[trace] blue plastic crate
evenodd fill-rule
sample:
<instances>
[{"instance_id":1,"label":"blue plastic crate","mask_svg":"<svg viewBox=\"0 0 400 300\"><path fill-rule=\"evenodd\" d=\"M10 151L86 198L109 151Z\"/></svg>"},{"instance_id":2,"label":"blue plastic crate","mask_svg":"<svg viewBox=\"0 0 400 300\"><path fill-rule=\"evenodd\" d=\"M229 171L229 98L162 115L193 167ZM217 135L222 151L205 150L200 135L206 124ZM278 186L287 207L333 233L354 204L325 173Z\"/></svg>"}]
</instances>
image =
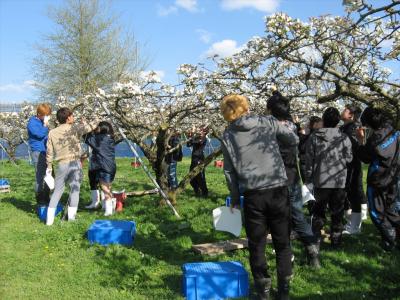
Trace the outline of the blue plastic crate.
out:
<instances>
[{"instance_id":1,"label":"blue plastic crate","mask_svg":"<svg viewBox=\"0 0 400 300\"><path fill-rule=\"evenodd\" d=\"M214 262L192 263L187 263L182 266L183 274L183 295L189 300L222 299L230 298L247 297L249 293L249 281L248 274L240 262L230 261L228 262Z\"/></svg>"},{"instance_id":2,"label":"blue plastic crate","mask_svg":"<svg viewBox=\"0 0 400 300\"><path fill-rule=\"evenodd\" d=\"M37 210L38 216L40 220L45 222L47 217L47 206L39 206ZM63 205L59 203L57 206L55 213L55 217L56 216L63 211Z\"/></svg>"},{"instance_id":3,"label":"blue plastic crate","mask_svg":"<svg viewBox=\"0 0 400 300\"><path fill-rule=\"evenodd\" d=\"M0 186L9 186L9 181L7 179L1 178L0 179Z\"/></svg>"},{"instance_id":4,"label":"blue plastic crate","mask_svg":"<svg viewBox=\"0 0 400 300\"><path fill-rule=\"evenodd\" d=\"M97 243L105 246L111 244L118 244L130 246L133 245L134 238L136 230L135 222L131 221L107 220L97 220L89 227L87 235L88 235L88 239L91 244Z\"/></svg>"},{"instance_id":5,"label":"blue plastic crate","mask_svg":"<svg viewBox=\"0 0 400 300\"><path fill-rule=\"evenodd\" d=\"M225 202L225 203L228 208L231 204L231 197L229 196L227 196ZM240 208L243 208L244 206L243 207L244 203L244 196L241 195L240 198Z\"/></svg>"}]
</instances>

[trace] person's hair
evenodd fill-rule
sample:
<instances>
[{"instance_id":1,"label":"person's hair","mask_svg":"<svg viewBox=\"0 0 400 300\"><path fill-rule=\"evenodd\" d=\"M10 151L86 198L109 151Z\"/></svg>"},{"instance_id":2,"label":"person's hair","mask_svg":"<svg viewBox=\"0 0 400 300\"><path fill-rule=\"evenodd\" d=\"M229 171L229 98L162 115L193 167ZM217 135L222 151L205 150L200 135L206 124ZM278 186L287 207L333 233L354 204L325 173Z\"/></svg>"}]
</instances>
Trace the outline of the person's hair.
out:
<instances>
[{"instance_id":1,"label":"person's hair","mask_svg":"<svg viewBox=\"0 0 400 300\"><path fill-rule=\"evenodd\" d=\"M72 111L68 108L67 107L63 107L58 110L56 114L57 121L61 124L65 124L68 118L68 117L72 115Z\"/></svg>"},{"instance_id":2,"label":"person's hair","mask_svg":"<svg viewBox=\"0 0 400 300\"><path fill-rule=\"evenodd\" d=\"M315 124L322 121L322 119L320 117L316 116L311 116L309 119L309 126L310 130L312 130Z\"/></svg>"},{"instance_id":3,"label":"person's hair","mask_svg":"<svg viewBox=\"0 0 400 300\"><path fill-rule=\"evenodd\" d=\"M221 112L223 116L226 121L231 122L239 118L247 112L249 108L249 103L247 97L240 95L235 94L231 94L224 97L222 100L220 107Z\"/></svg>"},{"instance_id":4,"label":"person's hair","mask_svg":"<svg viewBox=\"0 0 400 300\"><path fill-rule=\"evenodd\" d=\"M324 112L322 118L323 124L325 128L333 128L337 126L340 121L340 113L336 108L332 107L328 107Z\"/></svg>"},{"instance_id":5,"label":"person's hair","mask_svg":"<svg viewBox=\"0 0 400 300\"><path fill-rule=\"evenodd\" d=\"M272 96L267 100L267 109L270 110L271 114L276 118L279 120L291 120L290 111L290 106L289 99L283 96L280 92L276 91L274 91Z\"/></svg>"},{"instance_id":6,"label":"person's hair","mask_svg":"<svg viewBox=\"0 0 400 300\"><path fill-rule=\"evenodd\" d=\"M114 134L114 131L112 126L109 122L103 121L101 121L98 125L98 133L101 134L107 134L112 136L113 138Z\"/></svg>"},{"instance_id":7,"label":"person's hair","mask_svg":"<svg viewBox=\"0 0 400 300\"><path fill-rule=\"evenodd\" d=\"M37 115L43 117L41 116L46 116L51 114L51 108L49 104L43 103L38 105L36 111L37 109Z\"/></svg>"},{"instance_id":8,"label":"person's hair","mask_svg":"<svg viewBox=\"0 0 400 300\"><path fill-rule=\"evenodd\" d=\"M351 114L353 114L353 117L354 121L358 121L360 117L362 111L360 107L354 104L348 104L344 106L346 107L345 108L350 111Z\"/></svg>"},{"instance_id":9,"label":"person's hair","mask_svg":"<svg viewBox=\"0 0 400 300\"><path fill-rule=\"evenodd\" d=\"M382 128L385 123L388 120L382 110L380 109L375 108L371 107L367 107L363 112L361 116L361 122L363 126L368 126L375 130Z\"/></svg>"}]
</instances>

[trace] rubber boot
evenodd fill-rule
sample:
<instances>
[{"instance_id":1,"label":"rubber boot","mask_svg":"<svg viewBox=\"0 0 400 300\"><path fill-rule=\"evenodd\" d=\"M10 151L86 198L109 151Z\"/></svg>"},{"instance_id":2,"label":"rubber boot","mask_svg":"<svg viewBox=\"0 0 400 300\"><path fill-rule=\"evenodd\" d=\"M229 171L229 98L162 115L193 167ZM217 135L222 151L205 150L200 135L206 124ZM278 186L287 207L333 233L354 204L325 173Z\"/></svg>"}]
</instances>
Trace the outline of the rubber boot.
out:
<instances>
[{"instance_id":1,"label":"rubber boot","mask_svg":"<svg viewBox=\"0 0 400 300\"><path fill-rule=\"evenodd\" d=\"M103 191L100 192L100 197L101 201L102 209L105 210L105 195Z\"/></svg>"},{"instance_id":2,"label":"rubber boot","mask_svg":"<svg viewBox=\"0 0 400 300\"><path fill-rule=\"evenodd\" d=\"M396 244L396 232L394 228L389 228L385 226L381 226L379 229L380 232L382 236L382 239L381 246L384 250L389 252L393 250Z\"/></svg>"},{"instance_id":3,"label":"rubber boot","mask_svg":"<svg viewBox=\"0 0 400 300\"><path fill-rule=\"evenodd\" d=\"M351 219L352 209L348 209L347 211L346 209L344 215L347 223L348 225L351 221Z\"/></svg>"},{"instance_id":4,"label":"rubber boot","mask_svg":"<svg viewBox=\"0 0 400 300\"><path fill-rule=\"evenodd\" d=\"M113 206L112 199L107 199L109 200L105 200L105 212L104 216L111 216L113 213Z\"/></svg>"},{"instance_id":5,"label":"rubber boot","mask_svg":"<svg viewBox=\"0 0 400 300\"><path fill-rule=\"evenodd\" d=\"M91 203L87 206L85 206L85 208L90 209L95 209L99 207L100 203L100 194L98 190L91 190Z\"/></svg>"},{"instance_id":6,"label":"rubber boot","mask_svg":"<svg viewBox=\"0 0 400 300\"><path fill-rule=\"evenodd\" d=\"M319 248L317 244L313 244L306 246L307 260L308 265L316 269L320 269L321 267L319 257Z\"/></svg>"},{"instance_id":7,"label":"rubber boot","mask_svg":"<svg viewBox=\"0 0 400 300\"><path fill-rule=\"evenodd\" d=\"M363 220L367 220L368 216L368 208L367 204L361 204L361 219Z\"/></svg>"},{"instance_id":8,"label":"rubber boot","mask_svg":"<svg viewBox=\"0 0 400 300\"><path fill-rule=\"evenodd\" d=\"M116 209L116 201L117 203L116 198L111 198L112 205L112 209L113 215L115 213Z\"/></svg>"},{"instance_id":9,"label":"rubber boot","mask_svg":"<svg viewBox=\"0 0 400 300\"><path fill-rule=\"evenodd\" d=\"M256 299L261 300L266 300L270 299L271 282L272 284L271 278L262 278L260 279L255 279L254 283L255 287L256 295Z\"/></svg>"},{"instance_id":10,"label":"rubber boot","mask_svg":"<svg viewBox=\"0 0 400 300\"><path fill-rule=\"evenodd\" d=\"M47 210L46 225L50 226L53 225L54 221L56 208L54 208L48 207Z\"/></svg>"},{"instance_id":11,"label":"rubber boot","mask_svg":"<svg viewBox=\"0 0 400 300\"><path fill-rule=\"evenodd\" d=\"M337 248L341 246L342 240L342 232L332 232L330 236L331 243L331 247L333 248Z\"/></svg>"},{"instance_id":12,"label":"rubber boot","mask_svg":"<svg viewBox=\"0 0 400 300\"><path fill-rule=\"evenodd\" d=\"M78 207L69 207L68 205L68 221L75 221L76 217L76 215Z\"/></svg>"},{"instance_id":13,"label":"rubber boot","mask_svg":"<svg viewBox=\"0 0 400 300\"><path fill-rule=\"evenodd\" d=\"M275 299L282 300L289 300L290 281L290 276L284 278L278 279L278 289L277 298Z\"/></svg>"},{"instance_id":14,"label":"rubber boot","mask_svg":"<svg viewBox=\"0 0 400 300\"><path fill-rule=\"evenodd\" d=\"M362 213L353 213L351 214L350 223L347 224L344 231L343 230L343 234L357 234L361 233L362 215Z\"/></svg>"}]
</instances>

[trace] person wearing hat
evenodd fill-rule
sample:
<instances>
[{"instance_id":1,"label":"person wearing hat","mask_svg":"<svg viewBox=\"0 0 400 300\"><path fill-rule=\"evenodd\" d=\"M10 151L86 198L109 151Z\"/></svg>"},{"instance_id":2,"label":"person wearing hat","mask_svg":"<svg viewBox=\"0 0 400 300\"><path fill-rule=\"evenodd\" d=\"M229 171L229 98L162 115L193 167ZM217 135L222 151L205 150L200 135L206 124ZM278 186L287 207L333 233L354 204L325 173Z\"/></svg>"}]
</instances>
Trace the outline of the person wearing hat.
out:
<instances>
[{"instance_id":1,"label":"person wearing hat","mask_svg":"<svg viewBox=\"0 0 400 300\"><path fill-rule=\"evenodd\" d=\"M231 207L237 206L239 202L239 189L244 191L244 210L245 228L248 240L251 270L254 280L256 292L259 299L268 299L271 286L271 277L268 273L265 252L267 228L271 233L276 253L278 286L278 299L289 299L289 284L292 273L290 237L290 207L287 188L288 182L284 164L279 149L278 142L288 146L297 146L298 138L296 134L282 123L272 116L261 116L249 114L249 103L247 98L240 95L233 94L224 97L220 107L222 115L229 124L223 134L221 146L224 158L224 171L231 198Z\"/></svg>"}]
</instances>

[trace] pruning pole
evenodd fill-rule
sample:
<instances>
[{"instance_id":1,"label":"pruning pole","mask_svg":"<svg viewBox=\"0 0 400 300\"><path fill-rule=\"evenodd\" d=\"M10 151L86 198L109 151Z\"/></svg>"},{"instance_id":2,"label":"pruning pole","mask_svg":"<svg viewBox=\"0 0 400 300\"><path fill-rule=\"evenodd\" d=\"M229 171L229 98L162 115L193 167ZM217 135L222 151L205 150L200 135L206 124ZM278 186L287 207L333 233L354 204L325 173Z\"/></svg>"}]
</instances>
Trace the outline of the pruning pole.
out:
<instances>
[{"instance_id":1,"label":"pruning pole","mask_svg":"<svg viewBox=\"0 0 400 300\"><path fill-rule=\"evenodd\" d=\"M32 164L32 160L30 148L28 142L23 139L21 135L21 139L25 145L26 145L28 150L29 164Z\"/></svg>"},{"instance_id":2,"label":"pruning pole","mask_svg":"<svg viewBox=\"0 0 400 300\"><path fill-rule=\"evenodd\" d=\"M10 155L2 144L0 142L0 147L1 147L5 154L7 154L7 157L8 155L10 161L16 166L17 166L17 165L13 159L12 159Z\"/></svg>"},{"instance_id":3,"label":"pruning pole","mask_svg":"<svg viewBox=\"0 0 400 300\"><path fill-rule=\"evenodd\" d=\"M119 132L123 138L127 143L135 156L140 163L143 169L147 175L161 195L162 197L166 202L169 207L173 210L174 214L177 218L180 218L180 216L174 207L169 200L167 195L166 194L161 188L146 166L143 162L136 150L129 139L126 136L121 127L118 126L111 117L111 114L109 110L104 104L103 102L99 101L100 104L103 109L110 118L115 127L117 127Z\"/></svg>"}]
</instances>

